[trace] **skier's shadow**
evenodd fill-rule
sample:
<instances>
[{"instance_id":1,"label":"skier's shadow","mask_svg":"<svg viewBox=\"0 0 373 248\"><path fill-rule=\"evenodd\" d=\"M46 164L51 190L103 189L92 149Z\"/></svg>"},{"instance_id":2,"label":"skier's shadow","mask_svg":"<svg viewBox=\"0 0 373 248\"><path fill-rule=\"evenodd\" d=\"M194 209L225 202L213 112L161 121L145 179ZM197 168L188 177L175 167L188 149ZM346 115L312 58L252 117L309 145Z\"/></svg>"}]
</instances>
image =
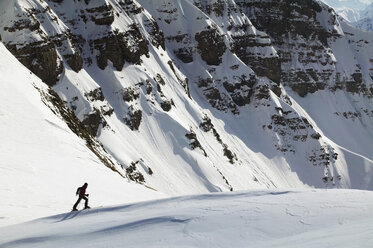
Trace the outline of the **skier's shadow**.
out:
<instances>
[{"instance_id":1,"label":"skier's shadow","mask_svg":"<svg viewBox=\"0 0 373 248\"><path fill-rule=\"evenodd\" d=\"M72 219L79 215L81 211L74 211L70 212L64 215L63 218L58 221L55 222L62 222L66 220Z\"/></svg>"}]
</instances>

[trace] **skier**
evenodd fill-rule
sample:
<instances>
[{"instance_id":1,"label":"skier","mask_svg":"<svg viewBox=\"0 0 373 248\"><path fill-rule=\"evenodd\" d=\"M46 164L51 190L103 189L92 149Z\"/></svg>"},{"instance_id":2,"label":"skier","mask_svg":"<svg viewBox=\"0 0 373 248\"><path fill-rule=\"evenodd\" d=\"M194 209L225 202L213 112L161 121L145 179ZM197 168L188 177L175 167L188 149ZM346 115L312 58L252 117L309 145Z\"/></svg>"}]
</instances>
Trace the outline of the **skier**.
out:
<instances>
[{"instance_id":1,"label":"skier","mask_svg":"<svg viewBox=\"0 0 373 248\"><path fill-rule=\"evenodd\" d=\"M73 211L78 211L77 207L81 200L84 199L85 201L85 208L83 209L89 209L90 207L88 205L88 198L89 194L86 194L86 190L88 186L87 182L86 184L85 182L83 186L78 188L76 194L77 195L79 195L79 197L77 201L74 205L73 207Z\"/></svg>"}]
</instances>

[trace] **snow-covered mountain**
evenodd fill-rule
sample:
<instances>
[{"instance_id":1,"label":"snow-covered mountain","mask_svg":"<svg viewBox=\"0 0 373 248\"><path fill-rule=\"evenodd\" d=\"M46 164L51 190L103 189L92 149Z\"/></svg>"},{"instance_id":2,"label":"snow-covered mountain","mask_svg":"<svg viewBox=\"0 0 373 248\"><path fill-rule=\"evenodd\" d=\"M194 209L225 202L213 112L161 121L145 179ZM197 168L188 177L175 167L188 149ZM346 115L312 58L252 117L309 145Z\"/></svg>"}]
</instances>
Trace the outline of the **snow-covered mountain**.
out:
<instances>
[{"instance_id":1,"label":"snow-covered mountain","mask_svg":"<svg viewBox=\"0 0 373 248\"><path fill-rule=\"evenodd\" d=\"M353 23L351 24L358 28L367 31L373 31L373 4L371 4L362 11L361 12L361 18Z\"/></svg>"},{"instance_id":2,"label":"snow-covered mountain","mask_svg":"<svg viewBox=\"0 0 373 248\"><path fill-rule=\"evenodd\" d=\"M11 150L7 157L1 159L5 170L27 170L25 165L35 166L34 173L45 179L66 163L71 164L66 173L77 172L76 180L87 181L77 165L93 159L109 173L121 176L169 195L174 195L260 188L301 187L373 189L373 49L373 37L339 20L334 10L320 1L229 0L16 0L2 0L0 4L0 35L3 44L20 62L46 84L39 83L40 99L33 98L32 103L38 106L43 102L64 122L75 136L58 142L72 149L69 155L80 159L69 162L56 157L59 162L48 169L36 166L49 153L43 149L27 153ZM12 64L15 72L23 71L21 81L8 72L6 77L32 88L33 80L28 79L29 72L19 64L8 61L7 57L1 58L3 65ZM7 139L2 141L2 146L7 147L18 131L10 128L17 124L8 124ZM85 156L75 155L73 144L79 141L84 148ZM67 175L57 173L61 177L52 177L54 182L64 182ZM12 96L13 88L2 87L6 96ZM22 204L22 195L15 194L14 201ZM33 143L18 140L24 144L24 150ZM19 159L15 164L9 162L13 156ZM41 117L32 124L37 129ZM152 191L149 197L161 197ZM7 115L2 115L0 120L8 120ZM28 105L22 102L14 106ZM34 136L42 135L35 130ZM1 84L10 84L2 79ZM101 181L111 181L103 177ZM63 158L70 156L62 153Z\"/></svg>"},{"instance_id":3,"label":"snow-covered mountain","mask_svg":"<svg viewBox=\"0 0 373 248\"><path fill-rule=\"evenodd\" d=\"M369 0L319 0L326 3L330 6L334 8L348 8L352 9L361 10L367 7L373 1Z\"/></svg>"},{"instance_id":4,"label":"snow-covered mountain","mask_svg":"<svg viewBox=\"0 0 373 248\"><path fill-rule=\"evenodd\" d=\"M335 9L339 16L340 16L350 23L354 23L360 20L361 18L361 10L359 10L351 8L341 7L343 8L335 8Z\"/></svg>"},{"instance_id":5,"label":"snow-covered mountain","mask_svg":"<svg viewBox=\"0 0 373 248\"><path fill-rule=\"evenodd\" d=\"M352 23L354 26L362 30L369 31L373 31L373 18L364 18L362 19L361 19L354 23Z\"/></svg>"},{"instance_id":6,"label":"snow-covered mountain","mask_svg":"<svg viewBox=\"0 0 373 248\"><path fill-rule=\"evenodd\" d=\"M347 21L352 25L358 28L359 29L366 31L373 31L373 3L372 3L362 10L361 10L354 8L348 8L344 7L340 8L335 8L336 11L340 17Z\"/></svg>"}]
</instances>

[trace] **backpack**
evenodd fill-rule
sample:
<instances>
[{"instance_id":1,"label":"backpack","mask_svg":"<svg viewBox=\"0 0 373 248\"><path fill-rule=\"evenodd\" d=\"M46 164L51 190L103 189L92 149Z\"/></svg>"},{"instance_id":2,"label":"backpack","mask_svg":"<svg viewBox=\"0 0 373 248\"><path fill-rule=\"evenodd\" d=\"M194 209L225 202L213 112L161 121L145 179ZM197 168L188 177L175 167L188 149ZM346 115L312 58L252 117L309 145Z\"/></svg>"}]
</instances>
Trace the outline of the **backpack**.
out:
<instances>
[{"instance_id":1,"label":"backpack","mask_svg":"<svg viewBox=\"0 0 373 248\"><path fill-rule=\"evenodd\" d=\"M76 195L80 195L81 187L78 187L76 193Z\"/></svg>"}]
</instances>

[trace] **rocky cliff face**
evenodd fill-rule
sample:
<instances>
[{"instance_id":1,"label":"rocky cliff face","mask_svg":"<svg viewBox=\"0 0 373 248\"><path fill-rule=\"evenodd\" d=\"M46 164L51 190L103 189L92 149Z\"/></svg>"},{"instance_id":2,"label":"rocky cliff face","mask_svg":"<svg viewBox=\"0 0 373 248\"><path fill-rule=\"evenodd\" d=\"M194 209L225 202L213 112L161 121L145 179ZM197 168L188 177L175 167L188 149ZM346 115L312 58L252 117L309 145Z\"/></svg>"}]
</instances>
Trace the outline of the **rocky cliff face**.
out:
<instances>
[{"instance_id":1,"label":"rocky cliff face","mask_svg":"<svg viewBox=\"0 0 373 248\"><path fill-rule=\"evenodd\" d=\"M281 71L279 58L275 49L273 48L271 40L267 34L256 29L248 17L243 13L241 8L233 1L193 1L193 4L210 17L223 31L228 37L230 45L230 50L234 53L247 65L253 69L258 76L266 76L274 82L279 83L280 81L280 73Z\"/></svg>"},{"instance_id":2,"label":"rocky cliff face","mask_svg":"<svg viewBox=\"0 0 373 248\"><path fill-rule=\"evenodd\" d=\"M366 164L373 165L373 155L367 147L373 145L372 105L373 83L373 38L336 19L334 11L318 1L288 0L277 1L235 0L101 0L15 1L7 0L0 3L0 16L0 34L5 45L23 64L57 92L62 101L76 116L89 135L96 138L120 168L120 173L133 180L172 194L270 187L295 187L299 186L373 188L371 172Z\"/></svg>"},{"instance_id":3,"label":"rocky cliff face","mask_svg":"<svg viewBox=\"0 0 373 248\"><path fill-rule=\"evenodd\" d=\"M349 36L355 36L344 32L333 9L323 4L316 1L244 1L238 0L237 3L248 16L255 26L269 34L279 55L281 63L281 83L290 87L302 97L309 93L313 93L319 90L328 89L332 91L339 90L344 90L353 93L360 93L368 97L372 97L371 90L373 86L371 82L372 78L367 76L367 72L371 71L371 63L367 64L368 70L364 71L360 64L359 58L348 51L344 53L340 50L343 47L348 50L356 50L351 48L350 44L356 42ZM360 45L363 49L370 46L370 40L364 40ZM339 57L341 53L344 57Z\"/></svg>"},{"instance_id":4,"label":"rocky cliff face","mask_svg":"<svg viewBox=\"0 0 373 248\"><path fill-rule=\"evenodd\" d=\"M363 125L371 126L371 117L366 110L371 108L370 104L373 90L372 77L373 68L371 47L372 41L370 35L353 28L343 21L338 19L333 9L317 1L238 1L237 3L258 29L265 31L271 38L274 46L279 55L281 63L281 84L289 87L299 96L303 98L310 94L309 98L315 98L315 93L319 91L334 93L327 97L335 99L335 95L344 94L355 100L349 103L348 109L341 112L355 114ZM340 135L333 134L335 142L341 140ZM329 115L339 115L340 111L330 111ZM352 146L346 145L351 149L357 151ZM344 119L353 119L348 116ZM364 153L372 158L370 154ZM346 146L345 142L341 143Z\"/></svg>"}]
</instances>

